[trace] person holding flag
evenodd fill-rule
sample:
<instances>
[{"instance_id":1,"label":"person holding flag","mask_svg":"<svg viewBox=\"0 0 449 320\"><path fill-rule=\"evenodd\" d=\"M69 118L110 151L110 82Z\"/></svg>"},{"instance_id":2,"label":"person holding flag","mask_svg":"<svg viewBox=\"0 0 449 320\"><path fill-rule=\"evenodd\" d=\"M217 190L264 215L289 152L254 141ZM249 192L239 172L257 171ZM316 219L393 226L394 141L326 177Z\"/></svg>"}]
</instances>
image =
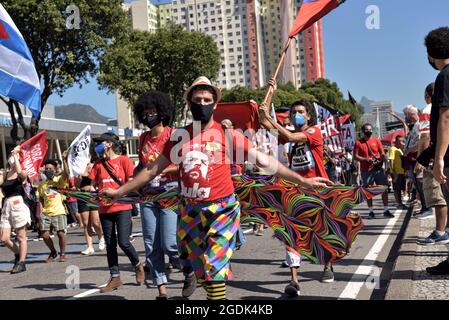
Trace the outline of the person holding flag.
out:
<instances>
[{"instance_id":1,"label":"person holding flag","mask_svg":"<svg viewBox=\"0 0 449 320\"><path fill-rule=\"evenodd\" d=\"M23 184L26 182L27 176L20 163L19 158L20 147L16 147L12 152L8 160L8 165L9 169L5 179L3 171L0 172L0 186L5 199L5 204L1 211L0 230L0 239L15 255L15 264L10 274L16 274L26 271L25 261L27 253L27 228L31 223L31 216L30 211L23 198L24 192ZM10 239L12 229L16 233L17 237L18 245Z\"/></svg>"},{"instance_id":2,"label":"person holding flag","mask_svg":"<svg viewBox=\"0 0 449 320\"><path fill-rule=\"evenodd\" d=\"M268 104L262 104L259 109L260 115L259 121L264 128L277 130L279 134L279 141L282 143L290 143L289 151L290 169L302 176L307 178L318 177L329 179L324 166L324 157L323 138L320 129L315 126L311 127L308 123L312 120L311 107L306 101L296 101L290 107L290 116L291 122L295 128L293 132L289 131L270 117L267 107ZM291 272L291 281L285 289L285 293L291 296L295 296L299 295L299 286L297 273L301 263L301 256L292 248L286 247L286 260ZM330 283L334 281L333 267L329 261L325 267L321 279L322 282ZM275 79L270 79L269 84L276 88Z\"/></svg>"}]
</instances>

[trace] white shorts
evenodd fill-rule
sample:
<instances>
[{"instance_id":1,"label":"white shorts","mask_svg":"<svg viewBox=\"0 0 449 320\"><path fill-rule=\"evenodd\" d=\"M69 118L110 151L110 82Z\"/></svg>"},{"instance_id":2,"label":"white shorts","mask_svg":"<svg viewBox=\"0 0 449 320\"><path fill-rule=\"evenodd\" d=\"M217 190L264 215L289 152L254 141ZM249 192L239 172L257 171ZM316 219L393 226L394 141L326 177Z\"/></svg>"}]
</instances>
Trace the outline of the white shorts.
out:
<instances>
[{"instance_id":1,"label":"white shorts","mask_svg":"<svg viewBox=\"0 0 449 320\"><path fill-rule=\"evenodd\" d=\"M291 268L294 267L300 267L301 263L301 255L300 255L292 249L286 248L286 261L287 265Z\"/></svg>"},{"instance_id":2,"label":"white shorts","mask_svg":"<svg viewBox=\"0 0 449 320\"><path fill-rule=\"evenodd\" d=\"M18 229L31 224L31 216L30 211L28 207L24 202L22 196L14 196L5 200L5 204L1 211L0 228Z\"/></svg>"}]
</instances>

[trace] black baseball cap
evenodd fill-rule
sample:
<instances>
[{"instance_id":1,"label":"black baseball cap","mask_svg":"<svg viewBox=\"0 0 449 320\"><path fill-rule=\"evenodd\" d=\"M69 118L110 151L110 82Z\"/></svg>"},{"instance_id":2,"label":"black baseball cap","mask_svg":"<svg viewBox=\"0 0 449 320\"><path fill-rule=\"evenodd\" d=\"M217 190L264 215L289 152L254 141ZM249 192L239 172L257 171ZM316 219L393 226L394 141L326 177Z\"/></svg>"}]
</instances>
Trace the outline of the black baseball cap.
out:
<instances>
[{"instance_id":1,"label":"black baseball cap","mask_svg":"<svg viewBox=\"0 0 449 320\"><path fill-rule=\"evenodd\" d=\"M93 138L93 141L97 143L100 143L104 141L118 142L120 141L119 137L115 134L111 132L108 132L101 134L101 136L97 138Z\"/></svg>"}]
</instances>

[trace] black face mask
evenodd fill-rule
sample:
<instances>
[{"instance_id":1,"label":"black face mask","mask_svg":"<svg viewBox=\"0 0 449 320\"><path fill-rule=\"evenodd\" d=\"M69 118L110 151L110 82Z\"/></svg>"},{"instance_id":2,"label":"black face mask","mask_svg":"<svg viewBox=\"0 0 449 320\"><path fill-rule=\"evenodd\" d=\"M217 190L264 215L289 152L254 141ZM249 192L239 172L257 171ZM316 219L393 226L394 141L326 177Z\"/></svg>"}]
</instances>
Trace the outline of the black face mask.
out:
<instances>
[{"instance_id":1,"label":"black face mask","mask_svg":"<svg viewBox=\"0 0 449 320\"><path fill-rule=\"evenodd\" d=\"M46 177L50 180L55 176L55 172L52 170L45 170L44 173Z\"/></svg>"},{"instance_id":2,"label":"black face mask","mask_svg":"<svg viewBox=\"0 0 449 320\"><path fill-rule=\"evenodd\" d=\"M429 59L431 58L428 58L429 63L435 70L439 71L438 67L436 66L435 62L433 62Z\"/></svg>"},{"instance_id":3,"label":"black face mask","mask_svg":"<svg viewBox=\"0 0 449 320\"><path fill-rule=\"evenodd\" d=\"M147 126L147 127L151 129L157 125L161 122L161 120L158 115L149 116L148 114L144 114L142 118L142 120L143 124Z\"/></svg>"},{"instance_id":4,"label":"black face mask","mask_svg":"<svg viewBox=\"0 0 449 320\"><path fill-rule=\"evenodd\" d=\"M213 114L215 103L214 103L207 105L203 105L190 101L190 106L193 118L196 121L201 121L202 125L208 123Z\"/></svg>"},{"instance_id":5,"label":"black face mask","mask_svg":"<svg viewBox=\"0 0 449 320\"><path fill-rule=\"evenodd\" d=\"M364 132L365 137L369 138L368 139L372 136L373 132Z\"/></svg>"}]
</instances>

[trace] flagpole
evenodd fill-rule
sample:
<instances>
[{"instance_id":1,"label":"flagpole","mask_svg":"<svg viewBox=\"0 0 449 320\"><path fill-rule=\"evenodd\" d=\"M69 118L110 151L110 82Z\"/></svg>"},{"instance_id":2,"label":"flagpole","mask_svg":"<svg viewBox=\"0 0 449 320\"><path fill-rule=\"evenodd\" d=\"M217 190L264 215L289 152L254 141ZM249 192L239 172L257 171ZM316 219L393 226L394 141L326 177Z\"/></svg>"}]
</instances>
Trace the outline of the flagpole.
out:
<instances>
[{"instance_id":1,"label":"flagpole","mask_svg":"<svg viewBox=\"0 0 449 320\"><path fill-rule=\"evenodd\" d=\"M280 59L276 69L272 77L272 79L277 79L278 75L283 64L286 56L286 53L290 45L293 38L294 37L289 37L284 47L280 56ZM273 86L271 85L270 84L266 95L263 101L263 104L266 104L269 99L273 97L274 91L275 91Z\"/></svg>"}]
</instances>

